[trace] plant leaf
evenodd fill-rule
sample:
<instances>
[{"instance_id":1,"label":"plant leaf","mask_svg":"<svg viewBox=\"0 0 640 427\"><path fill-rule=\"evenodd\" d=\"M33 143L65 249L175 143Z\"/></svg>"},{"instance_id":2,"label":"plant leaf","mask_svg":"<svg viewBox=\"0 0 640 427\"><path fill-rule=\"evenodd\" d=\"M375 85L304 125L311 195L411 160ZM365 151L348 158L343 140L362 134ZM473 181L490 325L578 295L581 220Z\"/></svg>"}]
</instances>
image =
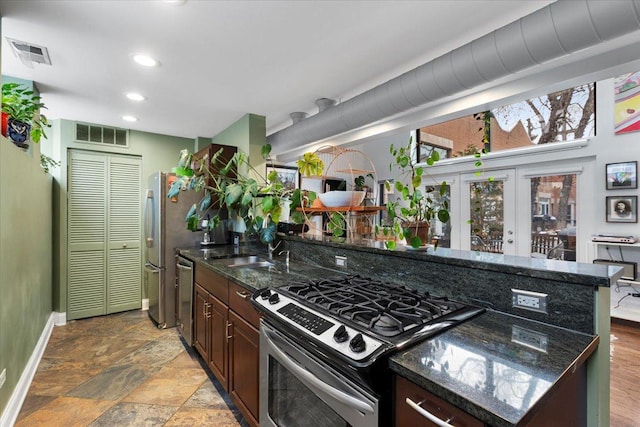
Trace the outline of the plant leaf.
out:
<instances>
[{"instance_id":1,"label":"plant leaf","mask_svg":"<svg viewBox=\"0 0 640 427\"><path fill-rule=\"evenodd\" d=\"M261 154L263 159L267 159L268 158L271 151L272 147L270 144L266 144L261 147Z\"/></svg>"},{"instance_id":2,"label":"plant leaf","mask_svg":"<svg viewBox=\"0 0 640 427\"><path fill-rule=\"evenodd\" d=\"M192 217L196 212L197 207L195 203L190 207L190 208L185 218L185 221L188 221L190 217Z\"/></svg>"},{"instance_id":3,"label":"plant leaf","mask_svg":"<svg viewBox=\"0 0 640 427\"><path fill-rule=\"evenodd\" d=\"M204 211L210 206L211 202L211 196L210 192L207 191L200 205L200 210L203 211Z\"/></svg>"}]
</instances>

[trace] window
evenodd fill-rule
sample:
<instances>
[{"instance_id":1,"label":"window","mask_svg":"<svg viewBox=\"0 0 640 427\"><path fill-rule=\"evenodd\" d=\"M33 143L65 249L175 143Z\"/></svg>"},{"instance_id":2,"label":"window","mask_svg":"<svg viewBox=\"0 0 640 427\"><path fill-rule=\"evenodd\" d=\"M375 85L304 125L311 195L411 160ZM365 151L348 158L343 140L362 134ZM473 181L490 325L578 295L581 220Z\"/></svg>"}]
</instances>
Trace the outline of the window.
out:
<instances>
[{"instance_id":1,"label":"window","mask_svg":"<svg viewBox=\"0 0 640 427\"><path fill-rule=\"evenodd\" d=\"M422 160L434 150L438 150L441 158L468 156L484 150L493 152L564 141L579 139L595 135L595 84L591 83L544 95L472 115L425 127L419 129L418 158Z\"/></svg>"}]
</instances>

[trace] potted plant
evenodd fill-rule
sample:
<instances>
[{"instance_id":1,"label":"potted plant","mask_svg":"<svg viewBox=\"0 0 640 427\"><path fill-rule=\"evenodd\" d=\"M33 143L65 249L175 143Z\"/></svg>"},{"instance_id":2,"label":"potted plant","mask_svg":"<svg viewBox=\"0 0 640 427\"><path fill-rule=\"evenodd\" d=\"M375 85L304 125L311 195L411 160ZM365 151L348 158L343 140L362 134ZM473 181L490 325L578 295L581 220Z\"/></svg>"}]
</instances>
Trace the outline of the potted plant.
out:
<instances>
[{"instance_id":1,"label":"potted plant","mask_svg":"<svg viewBox=\"0 0 640 427\"><path fill-rule=\"evenodd\" d=\"M46 117L46 116L39 111L47 107L41 101L41 97L37 95L31 90L18 83L6 83L2 85L2 134L12 140L14 143L22 148L28 148L27 140L29 136L34 143L38 143L42 137L47 138L44 128L51 126Z\"/></svg>"},{"instance_id":2,"label":"potted plant","mask_svg":"<svg viewBox=\"0 0 640 427\"><path fill-rule=\"evenodd\" d=\"M449 221L448 201L440 203L433 195L437 189L441 197L445 195L447 186L446 182L430 184L425 184L425 167L416 164L412 156L413 141L411 137L407 146L396 147L392 144L390 148L390 153L395 161L390 164L390 170L399 169L399 179L395 180L393 184L387 180L384 185L389 192L392 185L398 197L394 200L387 201L387 210L389 217L390 227L389 231L397 238L404 238L411 248L420 248L429 243L429 233L431 221L436 218L444 223ZM426 161L427 166L431 166L440 159L437 151L433 151ZM395 239L385 240L385 246L389 249L395 249L396 245ZM377 235L380 230L376 230Z\"/></svg>"},{"instance_id":3,"label":"potted plant","mask_svg":"<svg viewBox=\"0 0 640 427\"><path fill-rule=\"evenodd\" d=\"M220 157L222 150L215 153L210 161L194 162L193 154L182 149L178 166L175 170L178 177L168 192L169 197L177 197L182 186L198 191L204 190L204 195L199 205L193 205L185 218L188 229L195 231L201 219L209 215L212 209L216 209L216 213L208 223L210 229L215 228L221 221L220 215L225 211L228 215L231 230L238 233L248 233L257 234L263 243L269 244L275 240L277 227L282 211L283 201L290 201L291 219L298 224L304 222L305 218L296 208L313 201L316 193L287 188L280 180L277 173L273 171L265 177L252 167L244 153L237 153L225 164ZM307 153L297 163L298 168L307 176L313 174L320 175L324 167L320 158L313 153ZM265 145L262 149L262 155L266 160L271 150L271 145ZM248 173L234 173L246 169ZM206 168L207 164L220 166ZM218 171L214 175L211 170ZM206 177L210 177L208 185Z\"/></svg>"}]
</instances>

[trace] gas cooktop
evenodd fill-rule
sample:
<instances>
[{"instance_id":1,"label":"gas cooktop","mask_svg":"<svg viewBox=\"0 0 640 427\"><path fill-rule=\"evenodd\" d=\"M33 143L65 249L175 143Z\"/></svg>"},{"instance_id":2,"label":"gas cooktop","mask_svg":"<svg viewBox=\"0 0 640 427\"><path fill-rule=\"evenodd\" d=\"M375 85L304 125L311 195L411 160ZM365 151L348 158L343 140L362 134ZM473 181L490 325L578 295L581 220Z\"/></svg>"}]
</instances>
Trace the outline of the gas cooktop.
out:
<instances>
[{"instance_id":1,"label":"gas cooktop","mask_svg":"<svg viewBox=\"0 0 640 427\"><path fill-rule=\"evenodd\" d=\"M440 332L484 311L485 310L442 297L437 297L402 286L353 275L346 275L328 278L295 281L281 287L259 291L253 295L254 303L264 312L266 317L293 328L297 332L318 342L350 360L363 361L400 348Z\"/></svg>"}]
</instances>

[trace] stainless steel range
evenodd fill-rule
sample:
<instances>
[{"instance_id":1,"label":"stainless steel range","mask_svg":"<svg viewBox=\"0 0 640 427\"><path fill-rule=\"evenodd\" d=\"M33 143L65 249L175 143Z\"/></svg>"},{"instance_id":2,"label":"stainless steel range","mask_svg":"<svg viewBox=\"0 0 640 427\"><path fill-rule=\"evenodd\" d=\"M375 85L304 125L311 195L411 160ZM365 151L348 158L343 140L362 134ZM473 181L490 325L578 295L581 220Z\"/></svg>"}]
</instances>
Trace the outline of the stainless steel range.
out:
<instances>
[{"instance_id":1,"label":"stainless steel range","mask_svg":"<svg viewBox=\"0 0 640 427\"><path fill-rule=\"evenodd\" d=\"M436 297L400 286L352 275L294 282L281 287L255 292L252 298L254 303L264 314L261 326L261 366L260 419L263 426L372 426L385 425L389 422L391 381L386 361L389 354L433 335L481 313L482 309L451 300L445 297Z\"/></svg>"}]
</instances>

